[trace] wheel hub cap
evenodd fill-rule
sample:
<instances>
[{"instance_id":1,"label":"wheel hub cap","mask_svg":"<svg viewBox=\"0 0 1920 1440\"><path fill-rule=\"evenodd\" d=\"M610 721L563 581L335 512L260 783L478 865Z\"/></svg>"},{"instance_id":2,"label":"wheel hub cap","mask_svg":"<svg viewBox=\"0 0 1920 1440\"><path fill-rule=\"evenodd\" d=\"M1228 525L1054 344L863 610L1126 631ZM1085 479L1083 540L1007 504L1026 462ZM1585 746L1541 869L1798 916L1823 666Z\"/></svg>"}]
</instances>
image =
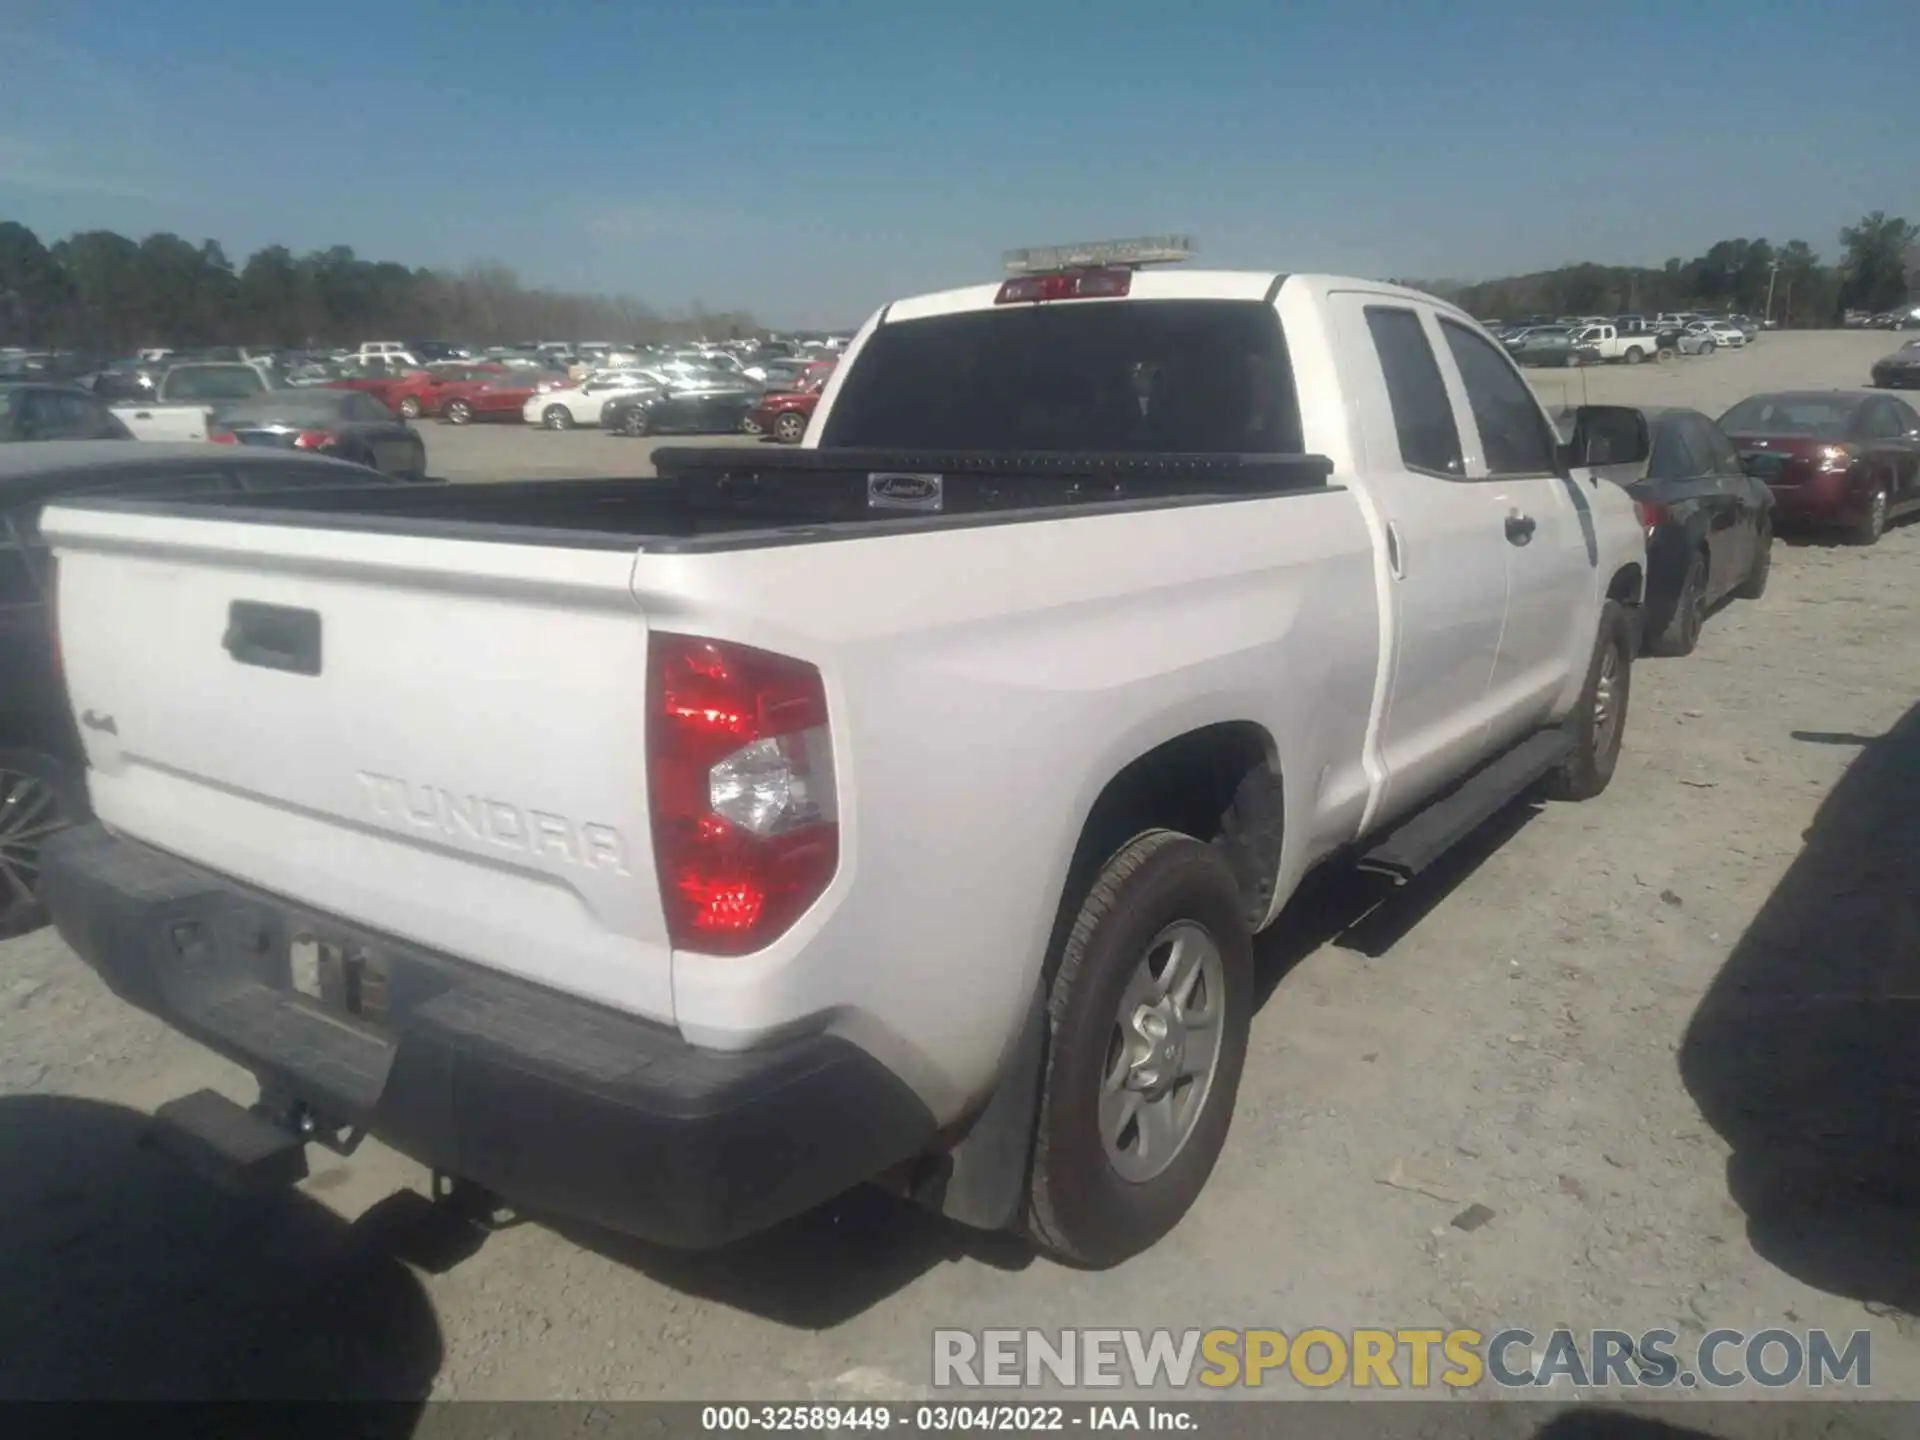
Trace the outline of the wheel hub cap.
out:
<instances>
[{"instance_id":1,"label":"wheel hub cap","mask_svg":"<svg viewBox=\"0 0 1920 1440\"><path fill-rule=\"evenodd\" d=\"M39 849L42 841L62 826L58 800L53 789L37 777L0 770L0 914L32 902L39 875Z\"/></svg>"},{"instance_id":2,"label":"wheel hub cap","mask_svg":"<svg viewBox=\"0 0 1920 1440\"><path fill-rule=\"evenodd\" d=\"M1123 992L1115 1017L1099 1099L1099 1128L1108 1160L1122 1178L1138 1184L1154 1178L1171 1164L1193 1132L1208 1099L1220 1056L1224 1002L1224 966L1219 946L1203 925L1183 920L1164 929L1149 946Z\"/></svg>"}]
</instances>

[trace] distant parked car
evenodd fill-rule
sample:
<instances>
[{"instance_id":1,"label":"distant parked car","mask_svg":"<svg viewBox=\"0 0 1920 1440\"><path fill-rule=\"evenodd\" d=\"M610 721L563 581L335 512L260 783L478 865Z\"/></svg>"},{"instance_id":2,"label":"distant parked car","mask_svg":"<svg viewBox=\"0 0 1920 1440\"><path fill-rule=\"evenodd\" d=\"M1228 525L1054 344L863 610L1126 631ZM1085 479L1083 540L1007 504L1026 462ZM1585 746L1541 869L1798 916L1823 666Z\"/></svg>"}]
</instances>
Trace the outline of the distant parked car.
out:
<instances>
[{"instance_id":1,"label":"distant parked car","mask_svg":"<svg viewBox=\"0 0 1920 1440\"><path fill-rule=\"evenodd\" d=\"M763 391L747 383L726 382L688 385L669 375L669 387L621 396L609 401L601 413L601 426L611 432L637 437L660 433L733 433L743 431L748 414L760 400Z\"/></svg>"},{"instance_id":2,"label":"distant parked car","mask_svg":"<svg viewBox=\"0 0 1920 1440\"><path fill-rule=\"evenodd\" d=\"M826 383L835 367L832 361L809 366L810 371L792 390L770 391L762 396L746 417L743 428L767 436L781 443L796 444L803 439L811 416L817 407Z\"/></svg>"},{"instance_id":3,"label":"distant parked car","mask_svg":"<svg viewBox=\"0 0 1920 1440\"><path fill-rule=\"evenodd\" d=\"M1729 596L1757 599L1766 589L1771 561L1773 496L1765 484L1747 474L1734 443L1708 416L1689 408L1644 407L1641 412L1651 445L1645 460L1631 466L1598 466L1601 475L1623 486L1634 499L1647 532L1647 580L1641 618L1644 642L1650 653L1678 656L1692 653L1710 609Z\"/></svg>"},{"instance_id":4,"label":"distant parked car","mask_svg":"<svg viewBox=\"0 0 1920 1440\"><path fill-rule=\"evenodd\" d=\"M1731 323L1724 321L1697 320L1686 326L1686 331L1707 337L1713 343L1706 348L1723 348L1736 349L1745 347L1749 342L1746 333Z\"/></svg>"},{"instance_id":5,"label":"distant parked car","mask_svg":"<svg viewBox=\"0 0 1920 1440\"><path fill-rule=\"evenodd\" d=\"M534 394L524 404L522 413L526 422L554 430L568 430L578 425L597 426L608 401L617 396L663 389L669 382L658 372L637 369L609 370L592 371L574 384Z\"/></svg>"},{"instance_id":6,"label":"distant parked car","mask_svg":"<svg viewBox=\"0 0 1920 1440\"><path fill-rule=\"evenodd\" d=\"M422 437L373 395L357 391L312 388L279 391L224 409L207 439L216 443L303 451L366 466L396 480L421 481L426 480L426 452Z\"/></svg>"},{"instance_id":7,"label":"distant parked car","mask_svg":"<svg viewBox=\"0 0 1920 1440\"><path fill-rule=\"evenodd\" d=\"M443 421L458 426L485 420L520 419L527 400L536 395L566 385L565 374L542 366L518 365L505 367L500 373L481 379L449 382L439 390L438 414Z\"/></svg>"},{"instance_id":8,"label":"distant parked car","mask_svg":"<svg viewBox=\"0 0 1920 1440\"><path fill-rule=\"evenodd\" d=\"M506 373L506 367L490 363L462 361L435 363L397 379L388 386L384 396L390 408L402 417L410 420L439 414L441 404L450 386L470 382L485 383L497 379Z\"/></svg>"},{"instance_id":9,"label":"distant parked car","mask_svg":"<svg viewBox=\"0 0 1920 1440\"><path fill-rule=\"evenodd\" d=\"M1775 523L1844 530L1858 543L1872 545L1880 539L1891 520L1920 508L1920 413L1900 398L1872 392L1809 391L1758 394L1740 402L1720 417L1719 424L1738 448L1746 471L1767 484L1775 497Z\"/></svg>"},{"instance_id":10,"label":"distant parked car","mask_svg":"<svg viewBox=\"0 0 1920 1440\"><path fill-rule=\"evenodd\" d=\"M1898 349L1875 363L1871 372L1872 382L1875 387L1890 389L1905 389L1920 388L1920 338L1906 342Z\"/></svg>"},{"instance_id":11,"label":"distant parked car","mask_svg":"<svg viewBox=\"0 0 1920 1440\"><path fill-rule=\"evenodd\" d=\"M134 440L133 432L93 394L74 386L0 380L0 441L9 443L60 440Z\"/></svg>"},{"instance_id":12,"label":"distant parked car","mask_svg":"<svg viewBox=\"0 0 1920 1440\"><path fill-rule=\"evenodd\" d=\"M1518 338L1505 342L1509 353L1519 365L1534 367L1570 367L1601 362L1601 354L1596 346L1575 344L1571 327L1556 325L1531 328Z\"/></svg>"}]
</instances>

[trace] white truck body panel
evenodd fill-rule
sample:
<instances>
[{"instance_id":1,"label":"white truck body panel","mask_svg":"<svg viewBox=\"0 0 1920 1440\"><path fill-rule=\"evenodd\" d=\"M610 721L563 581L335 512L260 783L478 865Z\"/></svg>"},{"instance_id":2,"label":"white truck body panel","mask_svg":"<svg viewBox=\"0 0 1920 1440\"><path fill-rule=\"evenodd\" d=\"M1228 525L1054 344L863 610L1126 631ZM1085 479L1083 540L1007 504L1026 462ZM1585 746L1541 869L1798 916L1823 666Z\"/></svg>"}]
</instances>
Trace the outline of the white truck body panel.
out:
<instances>
[{"instance_id":1,"label":"white truck body panel","mask_svg":"<svg viewBox=\"0 0 1920 1440\"><path fill-rule=\"evenodd\" d=\"M73 706L114 715L119 735L86 734L94 804L108 826L293 901L677 1027L694 1044L738 1050L805 1028L845 1033L904 1078L943 1122L962 1117L990 1092L1031 1000L1077 837L1101 789L1131 761L1160 743L1212 723L1254 723L1270 736L1286 817L1270 922L1310 865L1411 809L1508 742L1569 713L1579 694L1608 586L1643 557L1641 529L1624 494L1587 476L1491 476L1465 384L1442 328L1475 323L1432 297L1364 281L1151 270L1135 276L1133 298L1235 299L1276 304L1291 358L1307 449L1333 461L1329 488L1260 498L962 527L861 532L831 541L686 552L483 542L53 507L41 522L59 556L60 618ZM668 948L650 843L644 734L648 627L744 643L813 663L826 685L839 794L840 864L831 886L791 930L756 954L724 959ZM1407 469L1362 311L1370 304L1415 311L1435 350L1461 438L1463 473L1447 479ZM325 614L326 673L307 678L233 665L218 643L234 598L314 608ZM993 307L990 284L895 303L886 323ZM880 316L855 336L804 442L814 447ZM1522 511L1539 526L1530 544L1509 544L1501 527Z\"/></svg>"}]
</instances>

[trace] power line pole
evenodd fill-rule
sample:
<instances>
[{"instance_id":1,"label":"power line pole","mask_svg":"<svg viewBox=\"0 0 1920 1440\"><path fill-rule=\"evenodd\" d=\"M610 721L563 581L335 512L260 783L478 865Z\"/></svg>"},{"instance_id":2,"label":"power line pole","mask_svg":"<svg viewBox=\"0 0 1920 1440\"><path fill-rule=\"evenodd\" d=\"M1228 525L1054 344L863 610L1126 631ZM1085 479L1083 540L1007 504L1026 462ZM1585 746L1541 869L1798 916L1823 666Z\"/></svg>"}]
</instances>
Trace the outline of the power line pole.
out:
<instances>
[{"instance_id":1,"label":"power line pole","mask_svg":"<svg viewBox=\"0 0 1920 1440\"><path fill-rule=\"evenodd\" d=\"M1772 309L1775 283L1781 266L1781 261L1776 257L1769 262L1769 283L1764 320L1771 322L1772 318Z\"/></svg>"}]
</instances>

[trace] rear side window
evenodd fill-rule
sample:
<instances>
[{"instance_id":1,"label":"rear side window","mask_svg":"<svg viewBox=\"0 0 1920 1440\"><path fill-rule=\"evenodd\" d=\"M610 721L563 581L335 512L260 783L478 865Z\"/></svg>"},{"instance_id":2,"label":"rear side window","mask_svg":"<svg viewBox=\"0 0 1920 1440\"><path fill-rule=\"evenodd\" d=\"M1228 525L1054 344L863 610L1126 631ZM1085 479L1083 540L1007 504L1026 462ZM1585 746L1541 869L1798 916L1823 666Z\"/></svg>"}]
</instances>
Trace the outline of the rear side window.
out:
<instances>
[{"instance_id":1,"label":"rear side window","mask_svg":"<svg viewBox=\"0 0 1920 1440\"><path fill-rule=\"evenodd\" d=\"M1462 449L1456 420L1437 361L1419 316L1411 310L1368 306L1365 316L1382 369L1396 428L1402 460L1409 468L1456 478L1464 474Z\"/></svg>"},{"instance_id":2,"label":"rear side window","mask_svg":"<svg viewBox=\"0 0 1920 1440\"><path fill-rule=\"evenodd\" d=\"M1695 415L1691 421L1696 449L1701 452L1708 471L1718 476L1735 477L1744 473L1737 451L1722 430L1704 415Z\"/></svg>"},{"instance_id":3,"label":"rear side window","mask_svg":"<svg viewBox=\"0 0 1920 1440\"><path fill-rule=\"evenodd\" d=\"M1532 391L1508 360L1480 335L1454 322L1441 320L1441 327L1461 375L1491 476L1547 475L1558 472L1556 444Z\"/></svg>"},{"instance_id":4,"label":"rear side window","mask_svg":"<svg viewBox=\"0 0 1920 1440\"><path fill-rule=\"evenodd\" d=\"M1010 306L880 325L845 378L821 439L824 447L952 448L965 450L1263 454L1300 452L1303 442L1293 377L1277 313L1261 301L1127 300Z\"/></svg>"}]
</instances>

